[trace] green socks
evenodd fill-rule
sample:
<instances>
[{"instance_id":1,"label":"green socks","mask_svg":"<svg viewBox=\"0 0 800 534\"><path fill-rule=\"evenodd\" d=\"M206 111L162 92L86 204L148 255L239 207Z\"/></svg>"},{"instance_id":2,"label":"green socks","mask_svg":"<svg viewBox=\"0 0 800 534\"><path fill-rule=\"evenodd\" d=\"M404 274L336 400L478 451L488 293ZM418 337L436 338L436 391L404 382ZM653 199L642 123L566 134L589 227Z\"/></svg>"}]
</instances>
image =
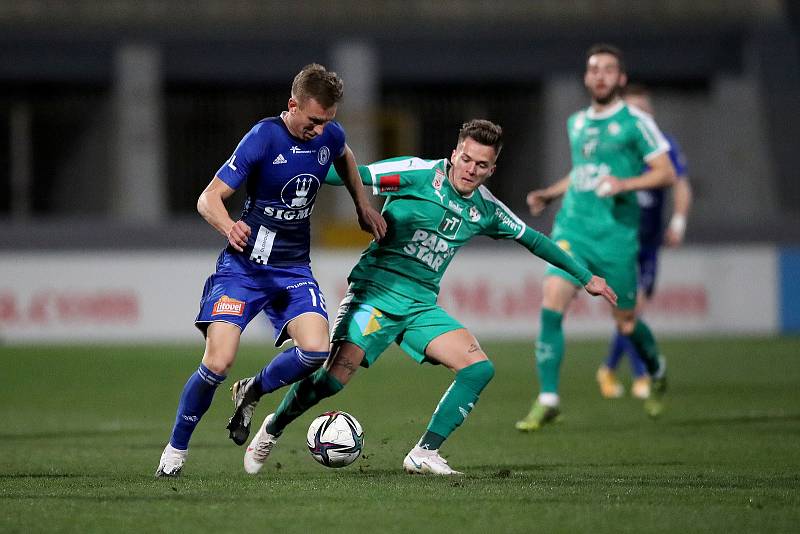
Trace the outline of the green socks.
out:
<instances>
[{"instance_id":1,"label":"green socks","mask_svg":"<svg viewBox=\"0 0 800 534\"><path fill-rule=\"evenodd\" d=\"M461 425L476 403L480 394L494 375L494 367L491 361L485 360L473 364L458 371L453 382L441 399L430 421L425 434L419 443L420 447L431 449L438 449L444 441L457 427Z\"/></svg>"},{"instance_id":2,"label":"green socks","mask_svg":"<svg viewBox=\"0 0 800 534\"><path fill-rule=\"evenodd\" d=\"M654 377L658 377L660 369L660 362L659 358L660 354L656 341L649 327L642 320L638 319L633 331L629 337L632 343L644 361L650 375Z\"/></svg>"},{"instance_id":3,"label":"green socks","mask_svg":"<svg viewBox=\"0 0 800 534\"><path fill-rule=\"evenodd\" d=\"M325 398L329 397L339 392L344 387L339 381L328 373L326 369L320 368L311 375L300 381L293 384L287 392L276 410L274 418L266 427L267 433L278 436L288 424Z\"/></svg>"},{"instance_id":4,"label":"green socks","mask_svg":"<svg viewBox=\"0 0 800 534\"><path fill-rule=\"evenodd\" d=\"M562 326L563 314L543 307L540 316L540 331L535 350L537 368L540 385L540 392L557 394L560 375L560 367L564 352L564 336Z\"/></svg>"}]
</instances>

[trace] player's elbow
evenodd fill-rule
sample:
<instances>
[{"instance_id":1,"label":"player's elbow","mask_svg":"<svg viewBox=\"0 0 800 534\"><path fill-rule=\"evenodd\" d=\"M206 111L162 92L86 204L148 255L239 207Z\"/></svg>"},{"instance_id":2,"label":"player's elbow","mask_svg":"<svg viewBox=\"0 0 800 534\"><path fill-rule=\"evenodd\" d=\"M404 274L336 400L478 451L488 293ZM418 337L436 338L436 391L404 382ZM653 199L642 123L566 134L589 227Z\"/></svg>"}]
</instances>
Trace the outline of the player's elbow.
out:
<instances>
[{"instance_id":1,"label":"player's elbow","mask_svg":"<svg viewBox=\"0 0 800 534\"><path fill-rule=\"evenodd\" d=\"M667 188L672 186L678 181L673 167L662 167L657 170L650 187L655 188Z\"/></svg>"},{"instance_id":2,"label":"player's elbow","mask_svg":"<svg viewBox=\"0 0 800 534\"><path fill-rule=\"evenodd\" d=\"M206 204L207 204L204 198L204 193L202 193L198 198L196 205L196 208L198 212L201 216L204 215L204 212L206 208Z\"/></svg>"},{"instance_id":3,"label":"player's elbow","mask_svg":"<svg viewBox=\"0 0 800 534\"><path fill-rule=\"evenodd\" d=\"M197 212L205 219L207 220L210 212L210 205L207 191L204 191L198 198L196 205Z\"/></svg>"},{"instance_id":4,"label":"player's elbow","mask_svg":"<svg viewBox=\"0 0 800 534\"><path fill-rule=\"evenodd\" d=\"M677 175L674 166L670 164L667 168L664 169L664 185L665 187L669 186L673 186L677 181Z\"/></svg>"}]
</instances>

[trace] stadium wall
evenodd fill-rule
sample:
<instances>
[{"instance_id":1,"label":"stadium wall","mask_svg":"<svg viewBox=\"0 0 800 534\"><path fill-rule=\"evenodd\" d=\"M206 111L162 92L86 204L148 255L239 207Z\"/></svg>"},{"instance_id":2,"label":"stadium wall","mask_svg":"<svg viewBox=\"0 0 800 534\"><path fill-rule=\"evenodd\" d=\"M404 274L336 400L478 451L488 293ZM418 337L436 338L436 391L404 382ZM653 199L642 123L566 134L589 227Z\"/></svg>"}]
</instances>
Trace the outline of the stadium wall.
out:
<instances>
[{"instance_id":1,"label":"stadium wall","mask_svg":"<svg viewBox=\"0 0 800 534\"><path fill-rule=\"evenodd\" d=\"M204 280L214 269L216 251L206 250L188 253L141 252L67 253L0 253L0 340L6 343L158 342L199 341L200 337L193 325ZM748 334L771 334L800 331L800 249L781 250L771 246L689 248L664 251L657 296L646 313L655 330L664 335ZM443 281L440 302L480 338L534 338L538 330L538 318L544 262L535 259L519 246L500 249L473 247L458 254ZM356 250L340 252L316 251L312 267L327 297L329 315L334 315L336 306L346 290L346 275L359 256ZM573 303L566 325L568 336L595 337L607 335L611 327L608 308L599 300L583 295ZM273 333L260 318L248 327L243 341L271 341Z\"/></svg>"}]
</instances>

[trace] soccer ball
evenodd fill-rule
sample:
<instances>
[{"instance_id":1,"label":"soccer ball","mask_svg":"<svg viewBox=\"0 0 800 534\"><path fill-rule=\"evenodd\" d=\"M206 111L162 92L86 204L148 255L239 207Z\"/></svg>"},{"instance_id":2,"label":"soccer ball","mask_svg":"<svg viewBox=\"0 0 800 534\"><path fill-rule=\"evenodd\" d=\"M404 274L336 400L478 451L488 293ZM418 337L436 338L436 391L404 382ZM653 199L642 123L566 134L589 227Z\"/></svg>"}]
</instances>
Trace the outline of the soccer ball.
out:
<instances>
[{"instance_id":1,"label":"soccer ball","mask_svg":"<svg viewBox=\"0 0 800 534\"><path fill-rule=\"evenodd\" d=\"M340 411L331 411L321 415L312 422L307 433L307 445L313 458L322 465L335 468L344 467L354 462L361 454L364 440L362 427L358 421L350 414Z\"/></svg>"}]
</instances>

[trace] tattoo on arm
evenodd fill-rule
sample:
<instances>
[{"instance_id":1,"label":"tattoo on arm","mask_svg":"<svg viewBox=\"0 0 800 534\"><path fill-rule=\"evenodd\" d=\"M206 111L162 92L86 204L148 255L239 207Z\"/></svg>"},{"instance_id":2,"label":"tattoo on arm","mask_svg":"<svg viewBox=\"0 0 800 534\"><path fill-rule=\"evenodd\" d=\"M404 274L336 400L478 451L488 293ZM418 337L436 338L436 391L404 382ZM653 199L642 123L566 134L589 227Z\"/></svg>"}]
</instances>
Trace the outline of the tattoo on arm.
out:
<instances>
[{"instance_id":1,"label":"tattoo on arm","mask_svg":"<svg viewBox=\"0 0 800 534\"><path fill-rule=\"evenodd\" d=\"M357 365L350 361L346 359L341 358L335 360L332 365L333 368L338 366L344 368L348 376L352 376L357 370Z\"/></svg>"},{"instance_id":2,"label":"tattoo on arm","mask_svg":"<svg viewBox=\"0 0 800 534\"><path fill-rule=\"evenodd\" d=\"M479 346L477 344L473 343L469 346L468 353L473 353L481 350Z\"/></svg>"}]
</instances>

